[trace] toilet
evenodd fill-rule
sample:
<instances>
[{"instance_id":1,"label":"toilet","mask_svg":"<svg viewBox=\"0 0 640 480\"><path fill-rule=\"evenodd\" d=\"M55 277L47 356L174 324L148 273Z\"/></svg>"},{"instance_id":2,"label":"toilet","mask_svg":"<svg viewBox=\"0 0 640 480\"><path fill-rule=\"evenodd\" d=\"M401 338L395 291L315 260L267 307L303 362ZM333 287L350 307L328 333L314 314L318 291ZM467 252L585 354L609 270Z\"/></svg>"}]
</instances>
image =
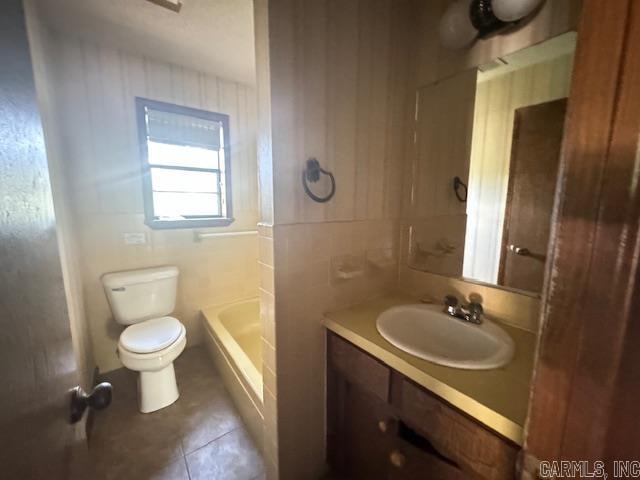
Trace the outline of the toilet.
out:
<instances>
[{"instance_id":1,"label":"toilet","mask_svg":"<svg viewBox=\"0 0 640 480\"><path fill-rule=\"evenodd\" d=\"M179 271L176 266L167 266L144 269L109 273L102 276L102 282L115 322L127 326L120 336L117 351L119 358L126 368L139 372L138 383L138 398L139 410L143 413L148 413L167 407L176 401L179 396L173 362L182 352L186 345L186 331L184 325L177 319L168 315L174 312Z\"/></svg>"}]
</instances>

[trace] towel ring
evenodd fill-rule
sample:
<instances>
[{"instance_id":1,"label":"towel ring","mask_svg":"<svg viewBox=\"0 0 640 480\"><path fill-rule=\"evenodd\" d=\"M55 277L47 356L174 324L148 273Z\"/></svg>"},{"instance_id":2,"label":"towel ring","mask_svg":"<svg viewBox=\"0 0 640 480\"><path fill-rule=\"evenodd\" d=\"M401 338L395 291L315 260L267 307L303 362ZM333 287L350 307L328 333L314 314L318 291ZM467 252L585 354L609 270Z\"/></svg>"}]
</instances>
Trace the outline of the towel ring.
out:
<instances>
[{"instance_id":1,"label":"towel ring","mask_svg":"<svg viewBox=\"0 0 640 480\"><path fill-rule=\"evenodd\" d=\"M458 200L462 203L466 203L468 194L468 188L466 184L462 181L460 177L456 176L453 180L453 186L454 192ZM463 193L460 192L461 187L463 189Z\"/></svg>"},{"instance_id":2,"label":"towel ring","mask_svg":"<svg viewBox=\"0 0 640 480\"><path fill-rule=\"evenodd\" d=\"M313 200L319 203L324 203L329 201L334 196L336 189L336 184L334 175L330 172L321 168L318 160L314 158L307 159L305 170L302 173L302 182L305 193ZM331 181L331 190L328 195L322 197L318 196L311 191L308 185L308 182L315 183L319 181L321 173L328 176Z\"/></svg>"}]
</instances>

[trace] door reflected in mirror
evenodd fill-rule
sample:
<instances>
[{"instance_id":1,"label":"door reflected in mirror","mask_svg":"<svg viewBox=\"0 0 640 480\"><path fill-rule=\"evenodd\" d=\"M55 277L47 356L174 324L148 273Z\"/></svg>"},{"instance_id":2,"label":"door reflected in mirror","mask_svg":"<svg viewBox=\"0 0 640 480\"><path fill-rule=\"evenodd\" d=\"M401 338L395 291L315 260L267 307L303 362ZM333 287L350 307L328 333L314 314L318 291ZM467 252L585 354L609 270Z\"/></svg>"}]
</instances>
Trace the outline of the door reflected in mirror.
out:
<instances>
[{"instance_id":1,"label":"door reflected in mirror","mask_svg":"<svg viewBox=\"0 0 640 480\"><path fill-rule=\"evenodd\" d=\"M410 217L407 221L410 245L408 263L411 268L537 294L542 290L560 153L576 36L573 31L419 89L416 98L415 150Z\"/></svg>"}]
</instances>

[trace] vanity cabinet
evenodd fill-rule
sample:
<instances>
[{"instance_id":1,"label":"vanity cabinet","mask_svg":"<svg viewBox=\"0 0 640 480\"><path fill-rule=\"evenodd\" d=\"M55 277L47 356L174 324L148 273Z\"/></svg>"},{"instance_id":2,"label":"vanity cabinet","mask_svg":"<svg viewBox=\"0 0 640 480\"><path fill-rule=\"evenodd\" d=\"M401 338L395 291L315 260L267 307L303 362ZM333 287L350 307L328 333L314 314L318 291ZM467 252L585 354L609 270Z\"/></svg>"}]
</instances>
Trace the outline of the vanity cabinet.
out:
<instances>
[{"instance_id":1,"label":"vanity cabinet","mask_svg":"<svg viewBox=\"0 0 640 480\"><path fill-rule=\"evenodd\" d=\"M515 464L519 447L484 427L462 412L452 407L434 395L339 336L329 332L327 340L328 375L327 380L327 450L328 460L334 473L350 479L383 480L411 480L418 479L441 480L482 479L493 480L510 480L515 478Z\"/></svg>"}]
</instances>

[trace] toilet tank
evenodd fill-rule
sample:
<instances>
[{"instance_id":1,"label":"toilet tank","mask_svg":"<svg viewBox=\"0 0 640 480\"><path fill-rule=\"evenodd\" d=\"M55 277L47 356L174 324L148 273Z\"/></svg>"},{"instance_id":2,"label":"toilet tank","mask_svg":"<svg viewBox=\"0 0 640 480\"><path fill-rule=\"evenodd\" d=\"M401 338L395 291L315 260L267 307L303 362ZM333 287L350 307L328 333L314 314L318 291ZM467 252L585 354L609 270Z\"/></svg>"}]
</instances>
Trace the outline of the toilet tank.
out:
<instances>
[{"instance_id":1,"label":"toilet tank","mask_svg":"<svg viewBox=\"0 0 640 480\"><path fill-rule=\"evenodd\" d=\"M104 274L101 279L114 318L119 324L129 325L153 318L164 316L174 312L177 290L178 268L173 266L151 268L110 273Z\"/></svg>"}]
</instances>

